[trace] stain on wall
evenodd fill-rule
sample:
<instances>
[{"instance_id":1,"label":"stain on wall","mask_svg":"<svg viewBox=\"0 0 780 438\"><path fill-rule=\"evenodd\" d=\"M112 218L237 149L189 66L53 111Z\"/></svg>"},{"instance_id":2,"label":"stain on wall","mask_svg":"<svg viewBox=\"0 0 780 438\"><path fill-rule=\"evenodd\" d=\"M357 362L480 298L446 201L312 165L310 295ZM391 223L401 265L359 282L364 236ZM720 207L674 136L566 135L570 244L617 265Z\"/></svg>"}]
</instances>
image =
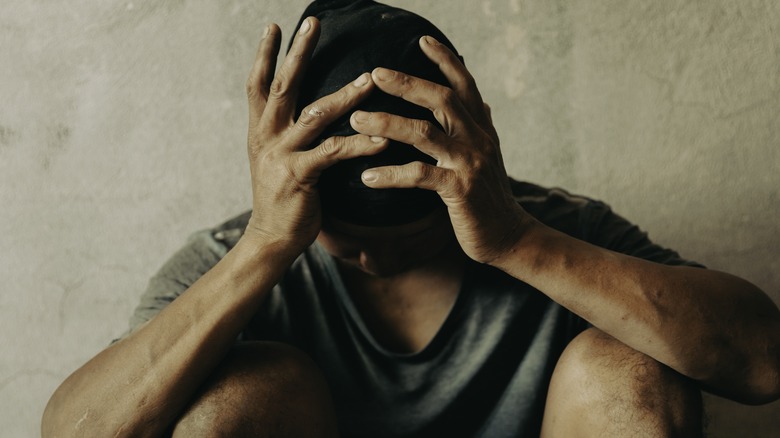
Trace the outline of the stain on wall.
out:
<instances>
[{"instance_id":1,"label":"stain on wall","mask_svg":"<svg viewBox=\"0 0 780 438\"><path fill-rule=\"evenodd\" d=\"M10 148L19 141L20 133L13 129L2 125L0 125L0 152L5 148Z\"/></svg>"}]
</instances>

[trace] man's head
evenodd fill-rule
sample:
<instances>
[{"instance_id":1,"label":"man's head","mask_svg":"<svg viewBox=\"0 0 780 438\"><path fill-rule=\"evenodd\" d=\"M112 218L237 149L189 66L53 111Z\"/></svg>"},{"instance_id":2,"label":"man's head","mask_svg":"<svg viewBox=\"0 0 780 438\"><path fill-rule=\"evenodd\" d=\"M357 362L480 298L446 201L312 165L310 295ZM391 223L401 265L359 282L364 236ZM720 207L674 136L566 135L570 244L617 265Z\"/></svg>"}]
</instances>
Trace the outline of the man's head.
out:
<instances>
[{"instance_id":1,"label":"man's head","mask_svg":"<svg viewBox=\"0 0 780 438\"><path fill-rule=\"evenodd\" d=\"M315 16L320 20L321 35L302 83L297 105L299 111L308 104L339 89L362 73L380 66L396 70L444 85L449 85L437 67L421 51L418 41L423 35L430 35L456 51L448 39L430 22L412 13L368 0L332 0L328 1L316 1L308 6L302 17ZM368 168L419 161L434 163L433 159L409 145L392 141L389 147L378 155L347 160L326 170L321 177L319 186L324 213L347 223L370 226L385 226L409 223L424 217L443 205L436 193L419 189L370 189L362 183L360 176ZM427 120L439 126L431 111L375 90L372 95L355 108L371 112L388 112L409 118ZM344 136L356 134L350 125L348 114L329 126L316 141L315 145L331 136Z\"/></svg>"}]
</instances>

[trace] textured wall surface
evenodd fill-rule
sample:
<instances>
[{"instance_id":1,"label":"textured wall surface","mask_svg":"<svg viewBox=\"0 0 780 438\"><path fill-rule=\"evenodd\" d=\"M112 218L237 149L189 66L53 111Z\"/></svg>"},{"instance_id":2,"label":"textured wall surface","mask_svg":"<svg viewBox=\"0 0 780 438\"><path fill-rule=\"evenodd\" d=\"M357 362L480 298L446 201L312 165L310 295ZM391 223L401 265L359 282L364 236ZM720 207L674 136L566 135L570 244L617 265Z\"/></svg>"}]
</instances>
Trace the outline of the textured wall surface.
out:
<instances>
[{"instance_id":1,"label":"textured wall surface","mask_svg":"<svg viewBox=\"0 0 780 438\"><path fill-rule=\"evenodd\" d=\"M0 436L36 437L42 408L58 383L121 332L148 278L193 230L210 226L249 206L248 174L244 158L245 124L244 83L262 27L273 20L289 32L306 1L264 2L246 0L135 2L113 0L53 2L5 0L0 20L0 324ZM511 175L600 198L651 233L653 239L709 266L744 276L780 300L780 122L780 2L769 0L480 0L390 1L431 18L459 47L492 108ZM775 437L780 427L780 404L749 407L709 397L711 437Z\"/></svg>"}]
</instances>

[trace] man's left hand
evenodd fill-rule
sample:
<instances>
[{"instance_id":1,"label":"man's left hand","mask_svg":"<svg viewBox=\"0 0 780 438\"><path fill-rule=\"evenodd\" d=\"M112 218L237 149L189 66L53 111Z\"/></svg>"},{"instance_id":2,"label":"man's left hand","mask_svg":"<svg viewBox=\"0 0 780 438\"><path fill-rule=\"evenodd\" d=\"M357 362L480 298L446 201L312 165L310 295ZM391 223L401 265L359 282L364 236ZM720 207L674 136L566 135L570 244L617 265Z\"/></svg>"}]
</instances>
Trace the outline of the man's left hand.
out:
<instances>
[{"instance_id":1,"label":"man's left hand","mask_svg":"<svg viewBox=\"0 0 780 438\"><path fill-rule=\"evenodd\" d=\"M420 39L420 46L429 59L438 66L451 85L451 88L385 68L376 68L372 73L373 82L382 91L431 110L442 129L427 121L409 119L386 113L355 112L350 119L353 129L363 134L384 137L412 145L437 161L436 165L418 162L397 166L387 166L367 170L362 175L363 182L371 188L419 188L436 191L445 203L457 238L464 251L474 260L485 263L494 263L508 252L520 238L530 218L514 200L499 148L499 139L493 126L488 107L484 104L472 76L456 56L445 46L427 36Z\"/></svg>"}]
</instances>

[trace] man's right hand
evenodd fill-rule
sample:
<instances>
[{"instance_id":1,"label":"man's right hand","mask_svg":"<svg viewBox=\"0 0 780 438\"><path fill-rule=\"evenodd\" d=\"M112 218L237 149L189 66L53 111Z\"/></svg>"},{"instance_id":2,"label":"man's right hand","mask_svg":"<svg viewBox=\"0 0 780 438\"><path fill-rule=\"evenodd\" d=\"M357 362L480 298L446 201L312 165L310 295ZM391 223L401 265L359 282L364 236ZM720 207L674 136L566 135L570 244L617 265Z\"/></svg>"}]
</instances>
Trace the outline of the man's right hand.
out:
<instances>
[{"instance_id":1,"label":"man's right hand","mask_svg":"<svg viewBox=\"0 0 780 438\"><path fill-rule=\"evenodd\" d=\"M319 22L311 16L303 22L290 50L278 72L274 74L282 33L276 25L269 26L261 42L247 84L249 111L248 149L253 189L253 212L244 237L259 238L264 244L281 245L295 257L314 241L321 227L321 211L316 185L322 171L339 161L360 156L376 154L389 144L386 139L361 135L342 137L332 137L316 147L309 149L310 145L326 127L371 93L374 87L370 74L364 73L335 93L322 98L304 108L296 121L295 115L298 92L304 73L319 36Z\"/></svg>"}]
</instances>

